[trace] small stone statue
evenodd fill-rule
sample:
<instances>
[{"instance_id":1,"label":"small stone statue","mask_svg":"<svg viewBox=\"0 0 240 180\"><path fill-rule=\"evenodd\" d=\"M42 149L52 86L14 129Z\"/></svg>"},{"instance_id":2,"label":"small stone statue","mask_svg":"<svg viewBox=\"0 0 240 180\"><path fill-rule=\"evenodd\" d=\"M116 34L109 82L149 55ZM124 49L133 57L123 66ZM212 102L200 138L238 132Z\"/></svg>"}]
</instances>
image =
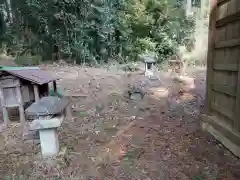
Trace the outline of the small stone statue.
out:
<instances>
[{"instance_id":1,"label":"small stone statue","mask_svg":"<svg viewBox=\"0 0 240 180\"><path fill-rule=\"evenodd\" d=\"M140 94L141 98L142 99L143 99L146 93L144 89L141 85L142 84L138 85L128 85L129 89L128 90L128 95L130 99L132 95L133 94Z\"/></svg>"}]
</instances>

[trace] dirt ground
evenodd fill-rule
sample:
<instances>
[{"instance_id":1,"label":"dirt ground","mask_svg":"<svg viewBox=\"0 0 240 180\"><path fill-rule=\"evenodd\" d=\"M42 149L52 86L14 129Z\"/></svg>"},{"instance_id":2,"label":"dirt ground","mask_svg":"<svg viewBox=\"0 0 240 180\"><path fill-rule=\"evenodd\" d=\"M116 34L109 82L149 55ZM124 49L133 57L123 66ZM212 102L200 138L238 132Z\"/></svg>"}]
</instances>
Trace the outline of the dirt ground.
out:
<instances>
[{"instance_id":1,"label":"dirt ground","mask_svg":"<svg viewBox=\"0 0 240 180\"><path fill-rule=\"evenodd\" d=\"M12 177L32 180L41 179L53 179L100 180L190 180L203 180L224 179L229 180L240 179L240 160L235 157L209 134L201 130L199 115L200 108L203 102L205 79L205 72L200 69L188 73L194 80L186 84L180 83L172 78L168 73L159 73L157 79L149 79L143 76L141 72L127 73L119 70L114 66L109 69L72 67L65 65L51 65L41 67L59 75L58 88L72 99L72 119L65 120L59 131L60 144L61 150L54 165L50 166L41 158L39 140L26 140L23 135L23 128L17 124L13 124L8 128L3 128L0 137L0 179L8 179ZM143 87L145 94L143 99L138 98L137 94L133 94L132 98L128 97L129 84Z\"/></svg>"}]
</instances>

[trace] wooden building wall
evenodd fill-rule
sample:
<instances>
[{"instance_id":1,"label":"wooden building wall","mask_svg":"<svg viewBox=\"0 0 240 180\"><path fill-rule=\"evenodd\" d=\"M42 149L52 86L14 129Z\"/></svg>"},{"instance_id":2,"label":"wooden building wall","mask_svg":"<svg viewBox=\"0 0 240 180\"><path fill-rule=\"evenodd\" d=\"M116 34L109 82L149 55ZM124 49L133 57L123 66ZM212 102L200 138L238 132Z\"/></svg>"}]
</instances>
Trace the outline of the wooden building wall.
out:
<instances>
[{"instance_id":1,"label":"wooden building wall","mask_svg":"<svg viewBox=\"0 0 240 180\"><path fill-rule=\"evenodd\" d=\"M211 0L211 8L209 30L209 38L207 66L207 109L206 114L202 114L203 127L207 130L220 141L236 155L240 157L240 0Z\"/></svg>"}]
</instances>

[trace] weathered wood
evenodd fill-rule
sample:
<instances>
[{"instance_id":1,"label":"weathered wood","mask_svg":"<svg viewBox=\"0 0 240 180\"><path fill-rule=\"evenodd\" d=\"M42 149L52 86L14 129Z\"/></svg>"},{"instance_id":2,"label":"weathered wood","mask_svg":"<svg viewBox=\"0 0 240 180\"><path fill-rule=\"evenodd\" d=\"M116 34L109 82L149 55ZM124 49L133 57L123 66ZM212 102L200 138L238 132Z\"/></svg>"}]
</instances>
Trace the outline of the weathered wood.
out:
<instances>
[{"instance_id":1,"label":"weathered wood","mask_svg":"<svg viewBox=\"0 0 240 180\"><path fill-rule=\"evenodd\" d=\"M1 101L4 117L4 119L7 125L8 117L8 113L6 109L6 108L11 107L9 108L15 107L19 108L20 121L22 124L25 120L25 116L24 107L25 103L31 103L31 101L35 99L37 102L39 99L39 92L43 93L49 89L44 89L44 84L39 86L36 85L26 80L21 79L20 77L12 75L8 75L11 73L1 71L0 82L1 93L3 98L1 98L2 103ZM42 89L37 89L40 87Z\"/></svg>"},{"instance_id":2,"label":"weathered wood","mask_svg":"<svg viewBox=\"0 0 240 180\"><path fill-rule=\"evenodd\" d=\"M69 103L65 109L65 112L67 120L71 120L72 118L71 105L71 103Z\"/></svg>"},{"instance_id":3,"label":"weathered wood","mask_svg":"<svg viewBox=\"0 0 240 180\"><path fill-rule=\"evenodd\" d=\"M62 98L61 97L62 101L65 101L66 102L66 106L64 110L64 114L65 114L67 120L71 120L72 118L72 103L73 103L70 97L66 97L66 96Z\"/></svg>"},{"instance_id":4,"label":"weathered wood","mask_svg":"<svg viewBox=\"0 0 240 180\"><path fill-rule=\"evenodd\" d=\"M34 100L34 95L32 97L31 93L33 94L33 93L34 92L30 92L29 86L25 85L26 86L21 86L21 90L23 99L23 102L26 103L30 101Z\"/></svg>"},{"instance_id":5,"label":"weathered wood","mask_svg":"<svg viewBox=\"0 0 240 180\"><path fill-rule=\"evenodd\" d=\"M15 87L20 85L20 84L19 80L14 77L10 76L7 77L9 78L2 78L1 76L0 81L0 86L3 87L7 87L5 88L10 87Z\"/></svg>"},{"instance_id":6,"label":"weathered wood","mask_svg":"<svg viewBox=\"0 0 240 180\"><path fill-rule=\"evenodd\" d=\"M18 103L16 95L16 87L12 88L3 88L2 91L3 89L3 93L5 100L5 106L8 107L13 107L13 105L17 105L14 107L18 107Z\"/></svg>"},{"instance_id":7,"label":"weathered wood","mask_svg":"<svg viewBox=\"0 0 240 180\"><path fill-rule=\"evenodd\" d=\"M220 141L229 148L232 152L240 157L240 59L239 61L240 53L240 0L218 0L216 6L216 1L212 1L211 8L209 32L209 40L207 80L207 93L206 97L207 103L205 107L207 107L207 111L204 118L209 120L205 123L204 121L206 129Z\"/></svg>"},{"instance_id":8,"label":"weathered wood","mask_svg":"<svg viewBox=\"0 0 240 180\"><path fill-rule=\"evenodd\" d=\"M12 108L19 107L19 103L17 102L13 104L10 104L4 106L7 108Z\"/></svg>"},{"instance_id":9,"label":"weathered wood","mask_svg":"<svg viewBox=\"0 0 240 180\"><path fill-rule=\"evenodd\" d=\"M10 79L14 80L15 79L19 79L14 76L10 75L3 75L3 77L2 75L0 79L3 80Z\"/></svg>"},{"instance_id":10,"label":"weathered wood","mask_svg":"<svg viewBox=\"0 0 240 180\"><path fill-rule=\"evenodd\" d=\"M210 133L218 140L223 144L237 156L240 157L240 136L239 132L234 131L231 127L228 126L228 124L219 121L218 118L217 118L213 116L208 116L203 114L202 116L201 114L201 119L203 123L203 129L205 129Z\"/></svg>"},{"instance_id":11,"label":"weathered wood","mask_svg":"<svg viewBox=\"0 0 240 180\"><path fill-rule=\"evenodd\" d=\"M215 47L216 49L230 47L240 46L240 39L229 39L231 40L221 41L216 44L215 43Z\"/></svg>"},{"instance_id":12,"label":"weathered wood","mask_svg":"<svg viewBox=\"0 0 240 180\"><path fill-rule=\"evenodd\" d=\"M214 90L219 92L233 96L236 96L236 92L235 89L237 88L233 87L230 87L225 85L219 84L214 84L213 87Z\"/></svg>"},{"instance_id":13,"label":"weathered wood","mask_svg":"<svg viewBox=\"0 0 240 180\"><path fill-rule=\"evenodd\" d=\"M232 140L231 141L240 146L240 134L232 129L229 125L224 122L223 121L219 122L218 118L217 118L213 116L201 115L201 117L202 121L207 123L213 126L217 129L222 133L228 138Z\"/></svg>"},{"instance_id":14,"label":"weathered wood","mask_svg":"<svg viewBox=\"0 0 240 180\"><path fill-rule=\"evenodd\" d=\"M232 72L237 71L238 71L238 65L236 64L217 64L215 63L213 68L214 70L229 71L234 71Z\"/></svg>"},{"instance_id":15,"label":"weathered wood","mask_svg":"<svg viewBox=\"0 0 240 180\"><path fill-rule=\"evenodd\" d=\"M229 111L233 114L235 106L235 98L234 96L230 96L226 94L213 90L212 93L213 97L212 98L212 104L214 104L220 107ZM214 112L216 111L211 111L211 113Z\"/></svg>"},{"instance_id":16,"label":"weathered wood","mask_svg":"<svg viewBox=\"0 0 240 180\"><path fill-rule=\"evenodd\" d=\"M220 27L230 23L232 23L236 21L240 20L240 11L239 11L235 13L225 17L221 19L216 22L216 27Z\"/></svg>"},{"instance_id":17,"label":"weathered wood","mask_svg":"<svg viewBox=\"0 0 240 180\"><path fill-rule=\"evenodd\" d=\"M6 109L4 96L2 88L0 86L0 95L1 105L3 116L4 123L7 125L9 123L9 119L7 109Z\"/></svg>"},{"instance_id":18,"label":"weathered wood","mask_svg":"<svg viewBox=\"0 0 240 180\"><path fill-rule=\"evenodd\" d=\"M239 132L240 130L240 72L239 70L238 72L238 76L237 85L236 100L236 104L234 114L234 128L236 128ZM239 60L239 64L238 67L240 71L240 61Z\"/></svg>"},{"instance_id":19,"label":"weathered wood","mask_svg":"<svg viewBox=\"0 0 240 180\"><path fill-rule=\"evenodd\" d=\"M3 88L13 88L20 85L18 84L20 83L12 83L14 84L1 85L0 86Z\"/></svg>"},{"instance_id":20,"label":"weathered wood","mask_svg":"<svg viewBox=\"0 0 240 180\"><path fill-rule=\"evenodd\" d=\"M33 86L34 90L34 92L35 102L39 101L40 97L39 96L39 91L38 86L34 84Z\"/></svg>"},{"instance_id":21,"label":"weathered wood","mask_svg":"<svg viewBox=\"0 0 240 180\"><path fill-rule=\"evenodd\" d=\"M209 30L208 48L207 61L207 82L206 97L207 103L205 107L206 107L207 114L208 112L209 114L211 110L212 94L213 69L214 50L215 49L214 46L216 30L216 14L217 4L217 0L213 0L212 2L211 0L210 13Z\"/></svg>"},{"instance_id":22,"label":"weathered wood","mask_svg":"<svg viewBox=\"0 0 240 180\"><path fill-rule=\"evenodd\" d=\"M23 105L23 100L21 91L20 86L17 86L16 88L16 92L17 100L19 104L19 108L20 122L22 125L25 121L25 115Z\"/></svg>"},{"instance_id":23,"label":"weathered wood","mask_svg":"<svg viewBox=\"0 0 240 180\"><path fill-rule=\"evenodd\" d=\"M57 86L56 81L53 81L53 89L56 94L57 91Z\"/></svg>"},{"instance_id":24,"label":"weathered wood","mask_svg":"<svg viewBox=\"0 0 240 180\"><path fill-rule=\"evenodd\" d=\"M221 107L217 105L213 104L210 106L212 106L212 110L213 109L219 113L227 117L232 120L233 120L234 115L233 114L232 112Z\"/></svg>"},{"instance_id":25,"label":"weathered wood","mask_svg":"<svg viewBox=\"0 0 240 180\"><path fill-rule=\"evenodd\" d=\"M230 1L231 0L218 0L218 6L219 6Z\"/></svg>"},{"instance_id":26,"label":"weathered wood","mask_svg":"<svg viewBox=\"0 0 240 180\"><path fill-rule=\"evenodd\" d=\"M216 12L216 21L217 21L226 17L227 16L228 16L227 10L228 6L228 3L223 3L223 4L217 7Z\"/></svg>"}]
</instances>

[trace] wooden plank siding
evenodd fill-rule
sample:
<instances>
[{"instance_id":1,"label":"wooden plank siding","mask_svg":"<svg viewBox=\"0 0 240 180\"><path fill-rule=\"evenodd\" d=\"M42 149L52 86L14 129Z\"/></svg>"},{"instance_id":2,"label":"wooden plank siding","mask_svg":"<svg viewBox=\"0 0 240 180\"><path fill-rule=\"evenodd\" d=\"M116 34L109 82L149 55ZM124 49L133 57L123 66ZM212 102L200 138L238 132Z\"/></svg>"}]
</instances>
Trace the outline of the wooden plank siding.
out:
<instances>
[{"instance_id":1,"label":"wooden plank siding","mask_svg":"<svg viewBox=\"0 0 240 180\"><path fill-rule=\"evenodd\" d=\"M214 49L215 44L216 26L216 16L217 4L217 0L212 0L214 1L211 1L210 9L209 28L209 36L208 34L209 39L208 44L207 63L207 77L206 81L207 85L206 94L206 101L207 99L206 109L207 113L210 113L211 111L211 103L212 85L213 79L212 81L213 73L213 67Z\"/></svg>"},{"instance_id":2,"label":"wooden plank siding","mask_svg":"<svg viewBox=\"0 0 240 180\"><path fill-rule=\"evenodd\" d=\"M209 35L207 67L207 95L206 93L207 103L206 105L207 109L207 113L202 115L202 122L210 125L223 136L222 141L229 140L229 142L222 144L228 144L230 150L235 151L230 146L234 147L239 145L240 150L240 144L235 142L240 141L240 138L237 140L232 138L232 136L226 136L226 131L224 126L228 127L227 131L231 131L238 135L234 137L240 137L240 4L240 0L212 0L211 2L209 30ZM240 151L236 155L240 157ZM211 123L212 119L214 119L214 123ZM235 145L229 145L230 142ZM211 131L209 127L209 133ZM225 124L223 127L222 124Z\"/></svg>"},{"instance_id":3,"label":"wooden plank siding","mask_svg":"<svg viewBox=\"0 0 240 180\"><path fill-rule=\"evenodd\" d=\"M239 68L240 46L240 5L239 0L218 0L217 2L212 1L211 13L210 18L209 36L208 65L208 73L207 77L208 87L207 93L208 103L208 112L210 115L212 111L219 111L219 116L227 117L230 124L233 120L232 126L240 128L240 117L238 121L239 114L240 102L236 101L240 98L240 86L238 82L240 82Z\"/></svg>"}]
</instances>

